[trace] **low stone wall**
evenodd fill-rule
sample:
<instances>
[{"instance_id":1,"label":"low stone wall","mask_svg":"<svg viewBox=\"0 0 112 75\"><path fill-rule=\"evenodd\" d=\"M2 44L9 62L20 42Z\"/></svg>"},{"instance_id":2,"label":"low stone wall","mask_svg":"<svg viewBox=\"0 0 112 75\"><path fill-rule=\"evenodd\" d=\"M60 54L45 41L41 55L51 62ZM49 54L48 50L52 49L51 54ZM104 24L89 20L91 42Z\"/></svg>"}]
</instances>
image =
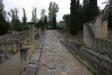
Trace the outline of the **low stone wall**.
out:
<instances>
[{"instance_id":1,"label":"low stone wall","mask_svg":"<svg viewBox=\"0 0 112 75\"><path fill-rule=\"evenodd\" d=\"M97 51L103 54L107 54L107 57L108 55L111 59L112 57L112 53L111 55L112 51L112 41L110 40L105 40L99 39L95 39L95 44L94 42L95 49L99 50Z\"/></svg>"},{"instance_id":2,"label":"low stone wall","mask_svg":"<svg viewBox=\"0 0 112 75\"><path fill-rule=\"evenodd\" d=\"M89 66L90 66L95 70L101 74L98 75L104 75L104 73L109 73L106 75L111 75L112 73L112 60L108 57L99 53L98 53L91 49L83 48L81 47L84 45L77 43L73 43L68 41L66 42L62 42L67 49L75 56L79 58L80 61L80 59L83 60L85 63L85 61L88 62Z\"/></svg>"},{"instance_id":3,"label":"low stone wall","mask_svg":"<svg viewBox=\"0 0 112 75\"><path fill-rule=\"evenodd\" d=\"M84 49L86 48L80 50L84 55L82 56L86 55L88 58L89 60L90 58L91 62L93 62L95 67L97 67L106 72L110 74L112 74L112 60L109 58L105 56L95 52L89 49ZM92 65L92 64L91 63L91 65ZM95 66L95 64L96 64L96 65Z\"/></svg>"},{"instance_id":4,"label":"low stone wall","mask_svg":"<svg viewBox=\"0 0 112 75\"><path fill-rule=\"evenodd\" d=\"M0 43L0 55L1 61L0 59L1 62L5 60L7 58L8 58L11 53L15 53L19 51L20 51L20 43L16 41L12 41L10 42L6 42Z\"/></svg>"},{"instance_id":5,"label":"low stone wall","mask_svg":"<svg viewBox=\"0 0 112 75\"><path fill-rule=\"evenodd\" d=\"M8 58L11 53L18 53L16 52L20 51L21 47L25 45L31 45L31 37L33 37L29 34L30 32L30 30L24 30L26 31L18 32L9 33L5 35L0 37L0 56L1 60L0 61L3 61L2 58L5 59L7 57Z\"/></svg>"}]
</instances>

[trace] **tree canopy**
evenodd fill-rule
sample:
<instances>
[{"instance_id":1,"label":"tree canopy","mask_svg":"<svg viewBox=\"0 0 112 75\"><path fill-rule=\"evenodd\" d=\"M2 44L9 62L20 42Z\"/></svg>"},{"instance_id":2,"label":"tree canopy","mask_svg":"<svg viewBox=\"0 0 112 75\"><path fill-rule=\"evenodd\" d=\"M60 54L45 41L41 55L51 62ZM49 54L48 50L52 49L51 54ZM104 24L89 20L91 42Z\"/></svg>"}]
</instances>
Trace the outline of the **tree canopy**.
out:
<instances>
[{"instance_id":1,"label":"tree canopy","mask_svg":"<svg viewBox=\"0 0 112 75\"><path fill-rule=\"evenodd\" d=\"M31 21L34 23L37 23L37 9L35 8L33 8L32 13L32 17Z\"/></svg>"},{"instance_id":2,"label":"tree canopy","mask_svg":"<svg viewBox=\"0 0 112 75\"><path fill-rule=\"evenodd\" d=\"M82 21L83 19L82 16L83 18L82 9L80 3L80 1L78 0L71 0L71 6L70 11L71 9L70 18L70 26L69 27L71 34L75 35L76 33L77 35L78 29L79 31L82 25Z\"/></svg>"},{"instance_id":3,"label":"tree canopy","mask_svg":"<svg viewBox=\"0 0 112 75\"><path fill-rule=\"evenodd\" d=\"M53 28L54 29L56 29L56 19L57 13L59 10L58 4L57 4L54 2L50 2L49 7L49 21Z\"/></svg>"},{"instance_id":4,"label":"tree canopy","mask_svg":"<svg viewBox=\"0 0 112 75\"><path fill-rule=\"evenodd\" d=\"M83 4L84 3L83 5L84 13L85 18L84 16L85 20L84 22L89 22L95 18L98 14L99 13L99 9L97 5L97 0L84 0Z\"/></svg>"},{"instance_id":5,"label":"tree canopy","mask_svg":"<svg viewBox=\"0 0 112 75\"><path fill-rule=\"evenodd\" d=\"M6 22L6 12L4 11L4 7L3 2L4 1L0 0L0 35L7 33L9 28L9 24Z\"/></svg>"},{"instance_id":6,"label":"tree canopy","mask_svg":"<svg viewBox=\"0 0 112 75\"><path fill-rule=\"evenodd\" d=\"M99 13L99 9L97 5L97 0L83 0L83 7L80 3L80 0L71 0L71 4L69 5L71 5L70 10L71 11L70 14L70 22L69 27L71 34L75 35L75 33L76 35L79 30L82 30L83 26L84 23L89 22L91 22L94 18L95 20L95 18L98 14Z\"/></svg>"},{"instance_id":7,"label":"tree canopy","mask_svg":"<svg viewBox=\"0 0 112 75\"><path fill-rule=\"evenodd\" d=\"M70 14L65 14L63 17L63 19L68 29L69 29L70 23Z\"/></svg>"},{"instance_id":8,"label":"tree canopy","mask_svg":"<svg viewBox=\"0 0 112 75\"><path fill-rule=\"evenodd\" d=\"M11 24L10 29L13 30L19 31L23 30L22 27L22 25L18 16L18 9L16 7L15 9L11 9L11 12L10 10L9 14L12 19L11 20Z\"/></svg>"},{"instance_id":9,"label":"tree canopy","mask_svg":"<svg viewBox=\"0 0 112 75\"><path fill-rule=\"evenodd\" d=\"M23 11L22 24L22 28L25 29L27 28L27 19L25 9L23 7Z\"/></svg>"}]
</instances>

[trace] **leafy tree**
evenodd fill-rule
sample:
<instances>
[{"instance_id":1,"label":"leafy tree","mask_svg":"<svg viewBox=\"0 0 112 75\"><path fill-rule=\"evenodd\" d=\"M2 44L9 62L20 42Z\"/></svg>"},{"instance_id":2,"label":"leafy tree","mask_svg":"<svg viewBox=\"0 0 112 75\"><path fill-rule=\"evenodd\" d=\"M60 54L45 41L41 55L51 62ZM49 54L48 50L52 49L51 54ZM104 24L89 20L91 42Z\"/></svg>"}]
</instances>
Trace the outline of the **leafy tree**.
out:
<instances>
[{"instance_id":1,"label":"leafy tree","mask_svg":"<svg viewBox=\"0 0 112 75\"><path fill-rule=\"evenodd\" d=\"M43 30L46 26L47 28L47 16L45 14L45 9L42 9L41 12L41 17L38 23L36 23L36 27L39 28L41 28Z\"/></svg>"},{"instance_id":2,"label":"leafy tree","mask_svg":"<svg viewBox=\"0 0 112 75\"><path fill-rule=\"evenodd\" d=\"M38 29L42 27L43 23L41 19L40 19L38 23L36 23L36 26Z\"/></svg>"},{"instance_id":3,"label":"leafy tree","mask_svg":"<svg viewBox=\"0 0 112 75\"><path fill-rule=\"evenodd\" d=\"M67 14L63 16L63 19L66 24L66 25L69 30L70 20L70 14Z\"/></svg>"},{"instance_id":4,"label":"leafy tree","mask_svg":"<svg viewBox=\"0 0 112 75\"><path fill-rule=\"evenodd\" d=\"M16 7L15 9L11 9L11 12L10 10L9 14L11 17L12 18L11 23L10 29L13 30L19 31L23 30L22 25L19 19L18 14L18 9Z\"/></svg>"},{"instance_id":5,"label":"leafy tree","mask_svg":"<svg viewBox=\"0 0 112 75\"><path fill-rule=\"evenodd\" d=\"M6 22L5 17L6 19L6 12L4 11L4 7L3 2L4 1L0 0L0 35L2 35L8 32L9 26L10 25Z\"/></svg>"},{"instance_id":6,"label":"leafy tree","mask_svg":"<svg viewBox=\"0 0 112 75\"><path fill-rule=\"evenodd\" d=\"M35 8L33 8L32 15L32 20L30 20L34 23L37 23L37 9Z\"/></svg>"},{"instance_id":7,"label":"leafy tree","mask_svg":"<svg viewBox=\"0 0 112 75\"><path fill-rule=\"evenodd\" d=\"M45 14L45 9L42 9L41 12L41 20L42 24L41 27L43 30L45 26L44 22Z\"/></svg>"},{"instance_id":8,"label":"leafy tree","mask_svg":"<svg viewBox=\"0 0 112 75\"><path fill-rule=\"evenodd\" d=\"M52 12L52 8L53 2L50 2L49 7L49 24L51 27L52 23L52 14L53 16Z\"/></svg>"},{"instance_id":9,"label":"leafy tree","mask_svg":"<svg viewBox=\"0 0 112 75\"><path fill-rule=\"evenodd\" d=\"M36 27L39 28L44 29L44 23L45 13L45 9L42 9L41 12L41 17L38 23L36 23Z\"/></svg>"},{"instance_id":10,"label":"leafy tree","mask_svg":"<svg viewBox=\"0 0 112 75\"><path fill-rule=\"evenodd\" d=\"M25 9L23 7L23 12L22 23L22 28L25 29L27 28L26 24L27 26L27 19Z\"/></svg>"},{"instance_id":11,"label":"leafy tree","mask_svg":"<svg viewBox=\"0 0 112 75\"><path fill-rule=\"evenodd\" d=\"M46 13L45 9L42 9L41 12L41 20L45 21L44 20L45 16L45 11Z\"/></svg>"},{"instance_id":12,"label":"leafy tree","mask_svg":"<svg viewBox=\"0 0 112 75\"><path fill-rule=\"evenodd\" d=\"M49 19L51 26L52 24L53 29L56 29L56 16L58 15L56 15L59 10L58 4L57 4L54 2L50 2L49 7Z\"/></svg>"}]
</instances>

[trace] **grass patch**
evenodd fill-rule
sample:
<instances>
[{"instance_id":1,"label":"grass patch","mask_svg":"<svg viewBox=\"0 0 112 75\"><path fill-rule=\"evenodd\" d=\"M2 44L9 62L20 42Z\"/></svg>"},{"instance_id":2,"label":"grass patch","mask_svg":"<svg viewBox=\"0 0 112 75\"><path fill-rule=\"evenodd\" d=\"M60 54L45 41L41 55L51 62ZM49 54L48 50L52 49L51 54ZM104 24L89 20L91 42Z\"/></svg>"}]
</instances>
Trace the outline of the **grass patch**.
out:
<instances>
[{"instance_id":1,"label":"grass patch","mask_svg":"<svg viewBox=\"0 0 112 75\"><path fill-rule=\"evenodd\" d=\"M110 75L108 73L104 72L104 75Z\"/></svg>"}]
</instances>

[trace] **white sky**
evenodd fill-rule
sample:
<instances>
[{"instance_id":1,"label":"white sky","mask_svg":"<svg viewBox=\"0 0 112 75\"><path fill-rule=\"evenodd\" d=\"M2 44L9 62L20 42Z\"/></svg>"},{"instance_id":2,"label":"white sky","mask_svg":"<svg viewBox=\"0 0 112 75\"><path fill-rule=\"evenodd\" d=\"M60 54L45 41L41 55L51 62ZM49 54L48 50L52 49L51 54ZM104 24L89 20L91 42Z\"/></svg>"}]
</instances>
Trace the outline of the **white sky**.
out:
<instances>
[{"instance_id":1,"label":"white sky","mask_svg":"<svg viewBox=\"0 0 112 75\"><path fill-rule=\"evenodd\" d=\"M11 8L15 8L15 7L19 9L19 17L21 18L23 14L22 13L22 8L25 8L26 10L28 20L29 22L32 16L32 12L31 12L33 7L36 7L37 9L37 16L39 19L40 15L41 9L46 9L46 15L48 12L49 2L52 1L54 1L58 4L60 9L59 10L58 14L57 15L57 19L58 21L62 20L63 15L66 14L70 13L70 0L2 0L4 1L5 9L7 12L10 11ZM108 1L106 0L98 0L98 5L102 10L104 8L105 4L102 5L102 2Z\"/></svg>"}]
</instances>

